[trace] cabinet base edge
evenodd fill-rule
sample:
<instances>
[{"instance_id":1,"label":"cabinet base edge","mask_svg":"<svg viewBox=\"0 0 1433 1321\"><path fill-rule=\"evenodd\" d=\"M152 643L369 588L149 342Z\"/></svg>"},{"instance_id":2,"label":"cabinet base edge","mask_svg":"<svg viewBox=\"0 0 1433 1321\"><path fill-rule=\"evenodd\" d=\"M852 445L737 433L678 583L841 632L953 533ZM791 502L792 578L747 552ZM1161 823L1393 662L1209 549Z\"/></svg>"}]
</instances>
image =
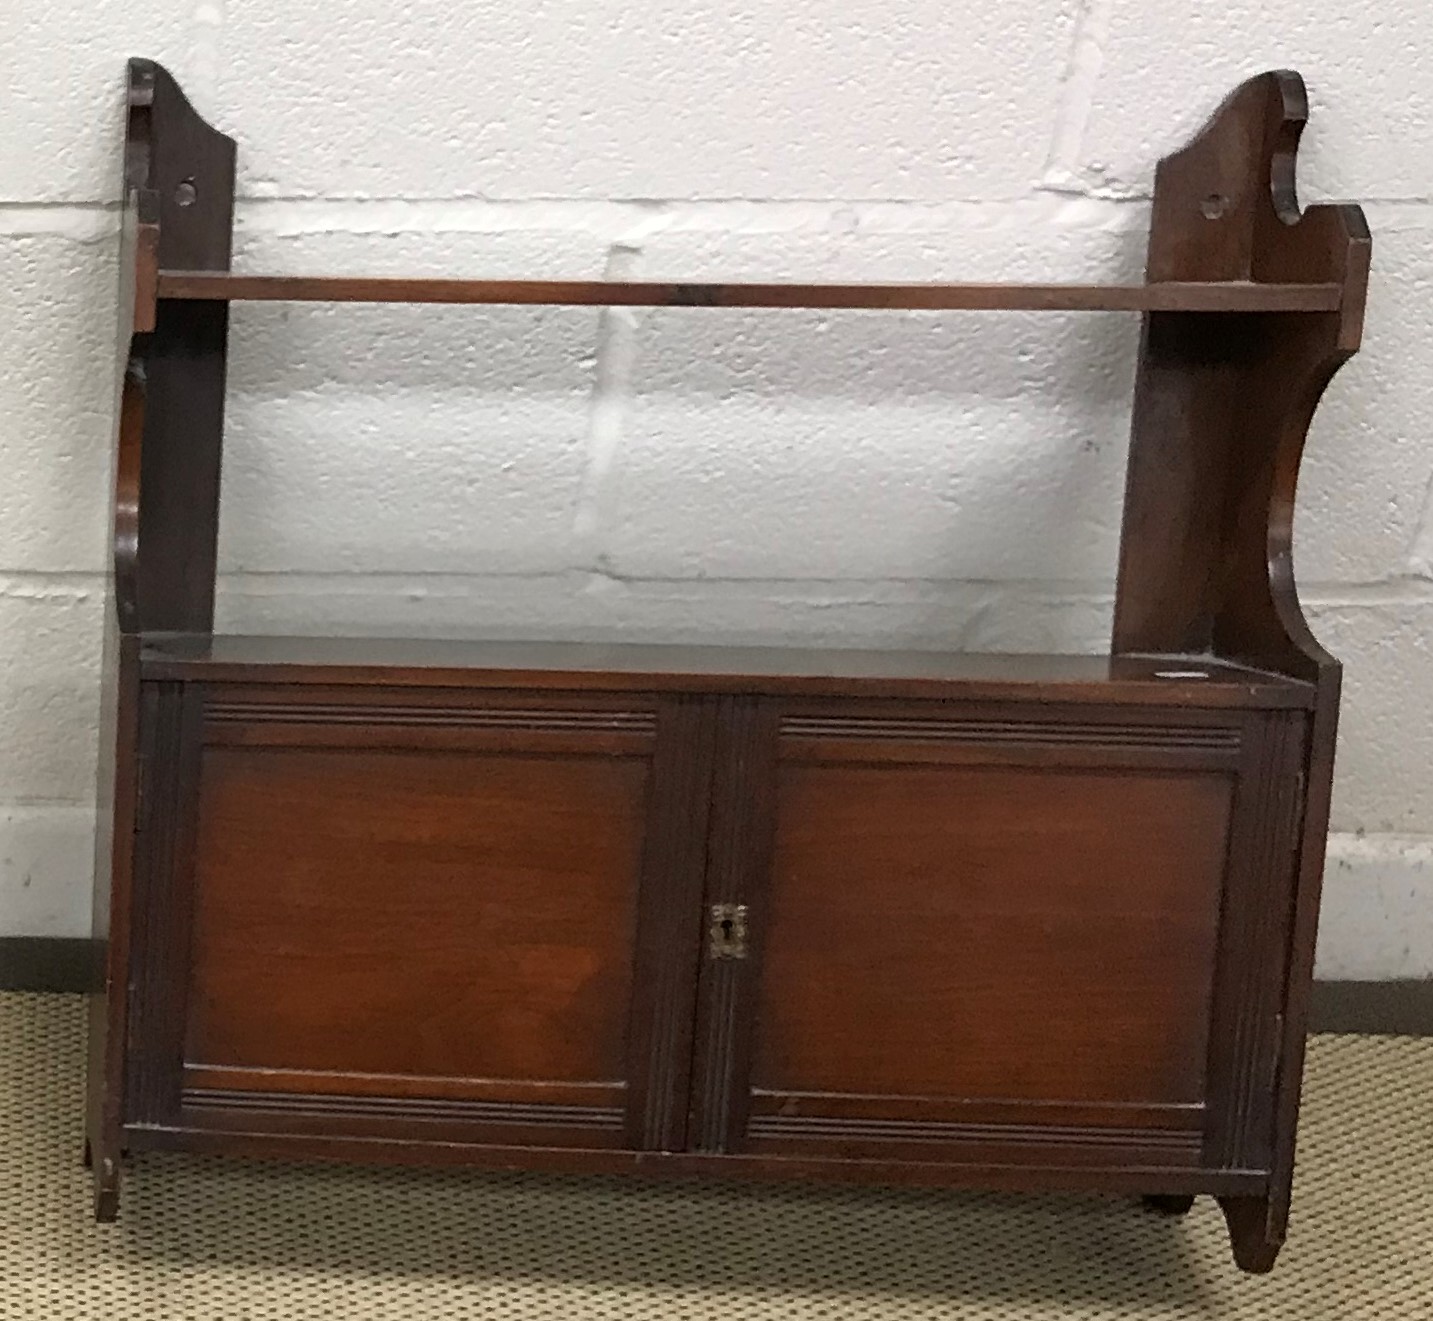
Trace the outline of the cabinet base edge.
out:
<instances>
[{"instance_id":1,"label":"cabinet base edge","mask_svg":"<svg viewBox=\"0 0 1433 1321\"><path fill-rule=\"evenodd\" d=\"M330 1137L140 1125L126 1127L126 1146L132 1150L186 1151L264 1159L317 1160L365 1164L454 1165L513 1171L748 1179L880 1184L1039 1192L1085 1192L1135 1196L1147 1194L1175 1195L1260 1196L1268 1189L1269 1173L1264 1170L1206 1170L1183 1167L1094 1167L859 1160L482 1145L389 1138Z\"/></svg>"}]
</instances>

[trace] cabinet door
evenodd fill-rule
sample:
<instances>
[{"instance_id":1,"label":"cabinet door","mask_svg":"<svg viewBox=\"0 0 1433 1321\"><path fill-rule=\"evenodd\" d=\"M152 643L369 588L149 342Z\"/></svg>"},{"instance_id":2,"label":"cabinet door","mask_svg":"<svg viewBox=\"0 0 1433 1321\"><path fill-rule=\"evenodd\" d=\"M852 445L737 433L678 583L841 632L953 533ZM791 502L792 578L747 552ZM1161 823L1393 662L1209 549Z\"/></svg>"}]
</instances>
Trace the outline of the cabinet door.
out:
<instances>
[{"instance_id":1,"label":"cabinet door","mask_svg":"<svg viewBox=\"0 0 1433 1321\"><path fill-rule=\"evenodd\" d=\"M712 924L703 970L693 1142L704 1149L781 1157L1007 1166L1171 1168L1257 1166L1268 1161L1268 1100L1281 973L1280 901L1287 902L1301 715L955 705L746 706L730 712L719 774L745 789L717 794L708 898Z\"/></svg>"},{"instance_id":2,"label":"cabinet door","mask_svg":"<svg viewBox=\"0 0 1433 1321\"><path fill-rule=\"evenodd\" d=\"M681 1146L690 1044L690 987L695 977L705 804L703 710L697 703L626 696L166 685L147 690L148 862L129 1112L133 1121L182 1129L594 1148Z\"/></svg>"}]
</instances>

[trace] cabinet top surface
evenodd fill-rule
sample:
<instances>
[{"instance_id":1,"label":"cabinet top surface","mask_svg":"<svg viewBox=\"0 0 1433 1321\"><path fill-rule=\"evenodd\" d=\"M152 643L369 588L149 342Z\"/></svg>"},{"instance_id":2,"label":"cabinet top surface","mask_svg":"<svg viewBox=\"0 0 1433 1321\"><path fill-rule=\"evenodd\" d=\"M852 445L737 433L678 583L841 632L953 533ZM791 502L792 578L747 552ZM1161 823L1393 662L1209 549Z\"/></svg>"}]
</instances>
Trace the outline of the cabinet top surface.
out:
<instances>
[{"instance_id":1,"label":"cabinet top surface","mask_svg":"<svg viewBox=\"0 0 1433 1321\"><path fill-rule=\"evenodd\" d=\"M145 678L253 683L305 683L474 688L531 688L620 691L759 692L786 694L1127 702L1143 705L1308 707L1314 694L1310 684L1207 657L1028 654L973 654L915 650L867 650L563 642L169 634L146 636L141 653Z\"/></svg>"}]
</instances>

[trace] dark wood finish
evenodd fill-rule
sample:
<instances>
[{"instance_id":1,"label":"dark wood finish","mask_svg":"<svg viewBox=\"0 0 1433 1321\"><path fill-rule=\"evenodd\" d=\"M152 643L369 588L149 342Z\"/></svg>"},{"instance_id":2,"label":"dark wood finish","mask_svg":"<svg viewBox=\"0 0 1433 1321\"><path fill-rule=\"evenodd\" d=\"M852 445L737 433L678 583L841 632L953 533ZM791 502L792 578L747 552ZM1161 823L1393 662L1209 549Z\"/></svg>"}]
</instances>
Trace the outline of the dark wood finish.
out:
<instances>
[{"instance_id":1,"label":"dark wood finish","mask_svg":"<svg viewBox=\"0 0 1433 1321\"><path fill-rule=\"evenodd\" d=\"M637 956L627 1047L629 1075L633 1080L627 1115L626 1145L643 1151L681 1151L687 1143L687 1101L690 1085L695 1006L691 992L699 967L709 814L715 769L716 713L709 702L686 694L661 701L658 741L654 757L637 928Z\"/></svg>"},{"instance_id":2,"label":"dark wood finish","mask_svg":"<svg viewBox=\"0 0 1433 1321\"><path fill-rule=\"evenodd\" d=\"M203 636L147 637L141 660L146 678L239 683L538 688L705 693L861 694L886 697L964 697L983 700L1022 700L1037 693L1042 700L1171 706L1309 707L1314 690L1283 675L1225 663L1213 657L956 654L946 652L441 640Z\"/></svg>"},{"instance_id":3,"label":"dark wood finish","mask_svg":"<svg viewBox=\"0 0 1433 1321\"><path fill-rule=\"evenodd\" d=\"M622 1078L626 1007L631 993L632 929L647 768L643 758L479 751L436 756L431 749L219 747L205 751L198 809L200 828L184 1060L255 1073L298 1066L318 1073L524 1080L595 1083Z\"/></svg>"},{"instance_id":4,"label":"dark wood finish","mask_svg":"<svg viewBox=\"0 0 1433 1321\"><path fill-rule=\"evenodd\" d=\"M1369 262L1368 232L1357 207L1318 205L1301 214L1293 190L1294 153L1307 113L1302 81L1283 71L1252 79L1231 96L1192 144L1158 166L1147 274L1151 281L1204 278L1270 281L1298 276L1338 281L1346 290L1337 310L1306 318L1273 316L1208 319L1161 312L1147 318L1137 379L1114 634L1114 652L1208 652L1249 660L1318 683L1322 653L1303 622L1292 577L1291 536L1295 481L1309 418L1329 377L1358 346ZM1204 217L1213 199L1220 204L1214 219Z\"/></svg>"},{"instance_id":5,"label":"dark wood finish","mask_svg":"<svg viewBox=\"0 0 1433 1321\"><path fill-rule=\"evenodd\" d=\"M690 997L704 836L686 837L689 809L709 788L699 765L695 783L669 772L687 757L708 713L691 700L518 693L286 690L166 682L146 685L147 767L141 837L149 863L136 960L146 971L132 998L137 1034L152 1048L132 1051L129 1112L139 1124L392 1134L410 1127L442 1140L533 1141L590 1147L679 1145L690 1025Z\"/></svg>"},{"instance_id":6,"label":"dark wood finish","mask_svg":"<svg viewBox=\"0 0 1433 1321\"><path fill-rule=\"evenodd\" d=\"M92 893L92 939L100 949L101 985L89 995L87 1009L87 1070L85 1160L92 1174L96 1218L110 1221L117 1215L121 1164L128 1007L126 988L131 964L129 938L132 905L138 770L138 638L121 635L114 574L108 580L102 657L94 883Z\"/></svg>"},{"instance_id":7,"label":"dark wood finish","mask_svg":"<svg viewBox=\"0 0 1433 1321\"><path fill-rule=\"evenodd\" d=\"M1274 1217L1277 1213L1273 1198L1268 1192L1261 1195L1237 1194L1224 1194L1217 1197L1226 1220L1235 1259L1240 1268L1249 1273L1263 1274L1272 1270L1283 1239L1283 1227L1276 1224Z\"/></svg>"},{"instance_id":8,"label":"dark wood finish","mask_svg":"<svg viewBox=\"0 0 1433 1321\"><path fill-rule=\"evenodd\" d=\"M1110 1105L1202 1102L1230 789L1225 776L927 764L870 766L842 759L784 764L778 794L778 838L767 918L754 1085L772 1093L799 1092L1047 1101Z\"/></svg>"},{"instance_id":9,"label":"dark wood finish","mask_svg":"<svg viewBox=\"0 0 1433 1321\"><path fill-rule=\"evenodd\" d=\"M1198 1170L1154 1164L1093 1166L1011 1165L997 1161L958 1167L944 1162L774 1158L731 1154L576 1149L533 1145L474 1144L432 1139L412 1130L402 1138L334 1133L263 1132L250 1128L211 1129L162 1125L133 1125L125 1131L132 1150L211 1152L240 1156L408 1165L463 1166L476 1168L676 1177L705 1176L720 1178L841 1182L850 1184L955 1187L1031 1192L1100 1192L1138 1197L1155 1189L1222 1196L1245 1195L1267 1187L1267 1172Z\"/></svg>"},{"instance_id":10,"label":"dark wood finish","mask_svg":"<svg viewBox=\"0 0 1433 1321\"><path fill-rule=\"evenodd\" d=\"M1370 981L1314 980L1312 987L1308 1024L1309 1034L1433 1036L1433 980L1413 978ZM0 991L94 995L104 989L107 943L104 939L39 936L0 938Z\"/></svg>"},{"instance_id":11,"label":"dark wood finish","mask_svg":"<svg viewBox=\"0 0 1433 1321\"><path fill-rule=\"evenodd\" d=\"M1346 204L1299 208L1294 189L1295 152L1307 115L1307 97L1299 75L1279 70L1250 80L1230 96L1193 143L1158 167L1147 270L1148 280L1337 281L1346 290L1337 310L1302 318L1280 315L1222 319L1216 335L1209 320L1161 312L1146 317L1137 378L1112 651L1208 651L1298 677L1314 685L1317 695L1310 728L1298 754L1302 773L1292 807L1301 823L1292 893L1278 885L1264 936L1256 942L1275 985L1260 992L1282 1006L1270 1029L1279 1037L1278 1061L1259 1085L1276 1095L1272 1175L1263 1215L1263 1247L1252 1247L1256 1216L1245 1201L1230 1222L1241 1264L1272 1261L1286 1230L1291 1192L1294 1142L1328 817L1341 667L1314 639L1299 604L1292 563L1292 527L1298 470L1309 422L1325 385L1360 343L1370 258L1370 237L1360 208Z\"/></svg>"},{"instance_id":12,"label":"dark wood finish","mask_svg":"<svg viewBox=\"0 0 1433 1321\"><path fill-rule=\"evenodd\" d=\"M1211 1093L1219 1099L1206 1136L1206 1158L1214 1164L1268 1166L1273 1138L1272 1094L1278 1068L1285 966L1284 931L1298 835L1298 815L1304 798L1302 760L1308 732L1306 716L1283 712L1251 717L1241 752L1239 783L1226 865L1218 976L1211 1013L1219 1028L1213 1035L1210 1061Z\"/></svg>"},{"instance_id":13,"label":"dark wood finish","mask_svg":"<svg viewBox=\"0 0 1433 1321\"><path fill-rule=\"evenodd\" d=\"M328 301L580 306L645 306L899 310L1174 311L1200 313L1337 311L1345 294L1341 283L1286 283L1169 281L1136 286L1053 284L901 284L821 285L753 283L680 283L596 281L526 281L233 275L168 269L157 274L157 297L167 300L236 301Z\"/></svg>"},{"instance_id":14,"label":"dark wood finish","mask_svg":"<svg viewBox=\"0 0 1433 1321\"><path fill-rule=\"evenodd\" d=\"M200 754L201 711L198 688L174 683L143 686L140 705L139 779L137 792L129 986L129 1044L126 1054L125 1113L132 1120L159 1122L170 1113L185 1029L184 995L189 959L193 890L184 880L193 871Z\"/></svg>"},{"instance_id":15,"label":"dark wood finish","mask_svg":"<svg viewBox=\"0 0 1433 1321\"><path fill-rule=\"evenodd\" d=\"M95 1181L97 1214L104 1220L116 1214L120 1171L121 1096L126 1092L127 986L137 803L139 637L146 629L212 630L228 313L226 302L157 304L158 270L164 264L215 272L228 270L232 243L234 143L201 120L169 74L153 61L134 60L128 68L126 144L122 184L124 204L120 347L123 368L114 479L113 561L105 613L94 935L107 943L106 991L90 1001L87 1147Z\"/></svg>"},{"instance_id":16,"label":"dark wood finish","mask_svg":"<svg viewBox=\"0 0 1433 1321\"><path fill-rule=\"evenodd\" d=\"M126 373L124 413L132 425L120 458L126 528L116 543L117 570L127 591L120 599L120 616L128 633L152 630L210 631L212 622L228 313L225 301L152 303L158 267L179 265L207 272L227 272L231 257L235 146L198 117L168 72L151 61L130 62L129 119L124 182L125 208L135 216L134 334Z\"/></svg>"},{"instance_id":17,"label":"dark wood finish","mask_svg":"<svg viewBox=\"0 0 1433 1321\"><path fill-rule=\"evenodd\" d=\"M1304 90L1288 72L1250 79L1158 174L1144 286L632 284L267 277L229 274L234 144L202 123L162 69L136 61L131 76L121 340L128 363L119 427L113 608L108 614L97 934L107 939L107 995L96 1000L89 1129L100 1215L114 1214L122 1147L514 1167L1114 1191L1178 1212L1198 1193L1221 1198L1240 1266L1267 1270L1285 1233L1340 671L1307 631L1289 558L1293 495L1304 434L1321 387L1359 343L1368 240L1356 207L1296 208L1291 181ZM243 299L1143 312L1113 643L1105 656L955 656L926 652L213 636L214 555L228 302Z\"/></svg>"},{"instance_id":18,"label":"dark wood finish","mask_svg":"<svg viewBox=\"0 0 1433 1321\"><path fill-rule=\"evenodd\" d=\"M690 1149L716 1153L733 1151L746 1127L747 1090L732 1083L750 1073L751 1021L757 1007L750 969L759 962L766 929L765 899L773 820L770 806L775 790L774 732L776 711L771 703L748 695L719 698L717 764L710 821L704 915L705 946L697 989L697 1025L691 1105ZM713 932L721 910L733 905L745 911L746 949L738 958L717 957Z\"/></svg>"},{"instance_id":19,"label":"dark wood finish","mask_svg":"<svg viewBox=\"0 0 1433 1321\"><path fill-rule=\"evenodd\" d=\"M1194 1198L1191 1194L1184 1195L1147 1195L1141 1199L1146 1208L1159 1214L1172 1217L1181 1217L1192 1209Z\"/></svg>"},{"instance_id":20,"label":"dark wood finish","mask_svg":"<svg viewBox=\"0 0 1433 1321\"><path fill-rule=\"evenodd\" d=\"M910 1156L964 1163L1001 1149L1006 1163L1132 1160L1199 1165L1206 1114L1212 997L1241 728L1178 715L1167 724L1113 723L1075 708L1044 707L1042 728L1013 727L1006 709L843 704L772 710L730 727L744 769L732 781L760 786L737 800L731 844L714 830L713 875L726 865L746 872L717 888L750 908L758 939L740 963L710 963L724 1010L705 1017L706 1107L724 1117L708 1148L787 1156L813 1150L841 1158ZM1149 752L1166 750L1179 760L1144 771Z\"/></svg>"}]
</instances>

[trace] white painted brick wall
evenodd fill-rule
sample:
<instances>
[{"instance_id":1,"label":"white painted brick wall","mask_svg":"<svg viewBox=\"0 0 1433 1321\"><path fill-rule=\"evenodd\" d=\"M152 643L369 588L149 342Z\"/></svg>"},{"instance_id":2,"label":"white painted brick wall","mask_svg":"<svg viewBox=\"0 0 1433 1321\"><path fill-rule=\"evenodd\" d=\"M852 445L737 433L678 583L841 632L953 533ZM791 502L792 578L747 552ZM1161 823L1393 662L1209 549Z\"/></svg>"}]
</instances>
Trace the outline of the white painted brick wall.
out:
<instances>
[{"instance_id":1,"label":"white painted brick wall","mask_svg":"<svg viewBox=\"0 0 1433 1321\"><path fill-rule=\"evenodd\" d=\"M0 286L9 298L0 333L0 933L79 934L87 930L100 572L106 552L121 86L126 55L159 57L241 149L237 267L248 270L643 278L1138 279L1154 160L1186 139L1230 85L1265 66L1301 67L1314 102L1301 160L1304 195L1365 200L1376 239L1366 348L1332 385L1312 431L1297 524L1298 564L1319 633L1348 664L1321 968L1326 976L1433 974L1433 301L1433 202L1427 157L1433 48L1420 39L1421 0L1359 0L1314 14L1290 0L1176 7L1079 0L983 5L930 0L849 0L837 10L802 0L657 0L639 7L549 0L522 6L237 0L54 0L0 47ZM924 315L262 306L235 309L221 550L220 622L228 628L960 646L975 649L1100 649L1108 629L1137 325L1123 317Z\"/></svg>"}]
</instances>

